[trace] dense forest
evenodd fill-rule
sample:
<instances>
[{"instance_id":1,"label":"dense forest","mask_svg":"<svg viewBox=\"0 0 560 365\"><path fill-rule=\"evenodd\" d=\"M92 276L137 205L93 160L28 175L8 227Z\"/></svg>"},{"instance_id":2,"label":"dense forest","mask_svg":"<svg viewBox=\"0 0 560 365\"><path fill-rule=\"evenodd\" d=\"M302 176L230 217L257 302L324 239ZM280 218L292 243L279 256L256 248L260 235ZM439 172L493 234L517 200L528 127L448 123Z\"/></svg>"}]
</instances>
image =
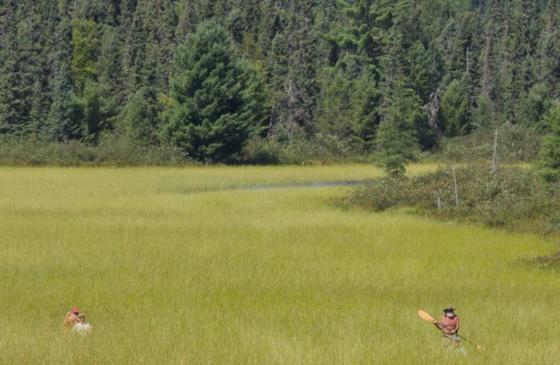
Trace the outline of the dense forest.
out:
<instances>
[{"instance_id":1,"label":"dense forest","mask_svg":"<svg viewBox=\"0 0 560 365\"><path fill-rule=\"evenodd\" d=\"M560 32L557 0L222 0L1 0L0 7L0 135L63 142L77 140L93 144L106 134L123 136L140 145L172 144L191 158L204 161L226 161L239 152L251 137L282 142L287 140L325 138L363 153L375 150L404 159L415 151L432 149L442 138L466 135L476 130L504 125L522 125L543 132L550 131L545 117L560 94Z\"/></svg>"}]
</instances>

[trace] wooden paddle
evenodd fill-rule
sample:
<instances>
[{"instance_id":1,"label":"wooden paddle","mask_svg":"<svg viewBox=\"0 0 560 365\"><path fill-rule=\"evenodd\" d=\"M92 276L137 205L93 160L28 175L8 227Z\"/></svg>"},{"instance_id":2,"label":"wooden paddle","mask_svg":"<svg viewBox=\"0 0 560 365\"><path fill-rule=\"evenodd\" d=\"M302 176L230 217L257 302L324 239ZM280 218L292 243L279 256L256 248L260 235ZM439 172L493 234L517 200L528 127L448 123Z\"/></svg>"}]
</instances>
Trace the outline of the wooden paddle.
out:
<instances>
[{"instance_id":1,"label":"wooden paddle","mask_svg":"<svg viewBox=\"0 0 560 365\"><path fill-rule=\"evenodd\" d=\"M433 322L434 320L434 318L427 312L423 310L418 310L418 316L424 320L426 321Z\"/></svg>"},{"instance_id":2,"label":"wooden paddle","mask_svg":"<svg viewBox=\"0 0 560 365\"><path fill-rule=\"evenodd\" d=\"M427 312L423 310L418 310L418 316L422 319L426 321L434 323L434 318ZM475 346L476 350L480 352L484 352L486 350L484 346L475 343L464 337L460 335L458 336L463 339L466 342L471 344Z\"/></svg>"}]
</instances>

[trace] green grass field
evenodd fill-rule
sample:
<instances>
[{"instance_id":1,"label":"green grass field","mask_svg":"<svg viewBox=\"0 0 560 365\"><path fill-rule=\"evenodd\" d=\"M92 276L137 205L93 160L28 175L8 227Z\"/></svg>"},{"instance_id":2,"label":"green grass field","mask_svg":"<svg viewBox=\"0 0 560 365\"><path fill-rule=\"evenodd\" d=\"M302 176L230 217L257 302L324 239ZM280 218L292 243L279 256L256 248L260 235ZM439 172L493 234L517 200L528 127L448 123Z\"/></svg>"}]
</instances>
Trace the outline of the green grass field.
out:
<instances>
[{"instance_id":1,"label":"green grass field","mask_svg":"<svg viewBox=\"0 0 560 365\"><path fill-rule=\"evenodd\" d=\"M299 188L252 190L243 187L271 184L298 184L314 181L347 181L377 176L381 173L368 165L312 167L258 167L138 168L126 169L0 168L0 364L477 364L557 364L560 360L560 328L556 319L560 304L560 273L538 270L523 259L555 252L556 246L538 237L433 221L397 212L379 214L342 208L336 201L346 195L349 187ZM455 304L462 319L462 334L487 346L484 354L467 347L468 357L444 350L434 327L415 316L420 307L435 314L447 304ZM61 331L64 314L74 304L84 310L95 329L90 336L78 337ZM414 166L413 173L428 171L435 166Z\"/></svg>"}]
</instances>

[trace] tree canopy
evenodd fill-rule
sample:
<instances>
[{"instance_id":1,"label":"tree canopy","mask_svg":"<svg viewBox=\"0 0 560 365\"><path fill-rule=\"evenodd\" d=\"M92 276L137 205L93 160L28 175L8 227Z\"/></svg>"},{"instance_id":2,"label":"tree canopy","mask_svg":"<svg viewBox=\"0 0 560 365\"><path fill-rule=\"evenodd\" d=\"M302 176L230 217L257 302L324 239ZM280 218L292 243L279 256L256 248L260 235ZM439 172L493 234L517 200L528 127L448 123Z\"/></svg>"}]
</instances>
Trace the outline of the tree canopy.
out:
<instances>
[{"instance_id":1,"label":"tree canopy","mask_svg":"<svg viewBox=\"0 0 560 365\"><path fill-rule=\"evenodd\" d=\"M225 161L229 157L240 151L244 143L251 135L257 134L265 127L267 102L263 87L256 70L240 57L234 47L228 34L223 27L213 22L205 22L198 26L196 32L187 36L183 44L177 49L174 71L171 78L171 104L164 119L162 130L164 137L196 159L204 161Z\"/></svg>"},{"instance_id":2,"label":"tree canopy","mask_svg":"<svg viewBox=\"0 0 560 365\"><path fill-rule=\"evenodd\" d=\"M140 144L174 143L193 158L210 161L223 160L238 152L247 137L265 125L267 137L310 138L318 134L330 136L358 151L369 152L382 147L378 135L382 124L394 123L415 141L415 148L426 150L437 146L440 138L463 135L504 124L518 124L549 132L543 118L560 94L560 54L558 0L476 0L323 0L283 1L237 0L212 1L204 0L83 0L67 1L45 0L6 0L0 3L0 134L10 136L31 136L54 141L80 140L95 144L102 133L119 133ZM394 109L402 120L396 122Z\"/></svg>"}]
</instances>

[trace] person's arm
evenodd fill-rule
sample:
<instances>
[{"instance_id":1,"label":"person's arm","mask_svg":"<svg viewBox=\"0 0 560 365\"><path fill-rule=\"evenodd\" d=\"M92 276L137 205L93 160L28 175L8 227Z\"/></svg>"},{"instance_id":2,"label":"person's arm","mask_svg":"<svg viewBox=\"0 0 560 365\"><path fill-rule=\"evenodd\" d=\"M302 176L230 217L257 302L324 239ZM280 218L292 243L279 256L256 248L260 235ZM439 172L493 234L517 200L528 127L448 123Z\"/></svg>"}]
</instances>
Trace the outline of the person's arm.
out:
<instances>
[{"instance_id":1,"label":"person's arm","mask_svg":"<svg viewBox=\"0 0 560 365\"><path fill-rule=\"evenodd\" d=\"M457 318L457 321L456 326L454 330L455 335L457 333L458 333L460 325L460 321L458 316Z\"/></svg>"},{"instance_id":2,"label":"person's arm","mask_svg":"<svg viewBox=\"0 0 560 365\"><path fill-rule=\"evenodd\" d=\"M442 326L438 321L434 319L433 322L434 325L440 330L442 330Z\"/></svg>"}]
</instances>

